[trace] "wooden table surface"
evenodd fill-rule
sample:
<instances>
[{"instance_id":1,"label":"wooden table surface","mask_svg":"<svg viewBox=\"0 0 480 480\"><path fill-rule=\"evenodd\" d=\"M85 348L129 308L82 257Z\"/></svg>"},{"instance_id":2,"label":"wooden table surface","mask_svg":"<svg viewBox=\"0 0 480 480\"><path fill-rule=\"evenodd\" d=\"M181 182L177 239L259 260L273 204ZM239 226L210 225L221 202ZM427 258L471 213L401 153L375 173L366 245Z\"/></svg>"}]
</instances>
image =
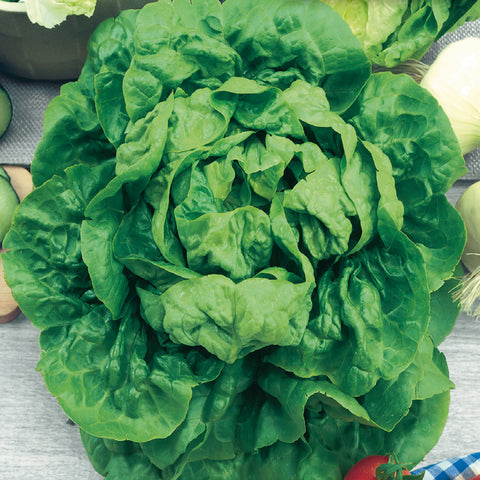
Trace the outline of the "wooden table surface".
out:
<instances>
[{"instance_id":1,"label":"wooden table surface","mask_svg":"<svg viewBox=\"0 0 480 480\"><path fill-rule=\"evenodd\" d=\"M0 480L98 480L103 478L94 472L83 449L76 426L72 424L45 387L42 376L35 368L39 357L38 332L24 315L20 314L13 322L0 326ZM438 443L420 465L427 465L452 457L480 451L480 396L477 392L480 375L480 322L461 314L452 333L439 348L445 353L456 388L452 391L450 413L444 432ZM30 115L31 97L25 95L25 91L31 91L32 86L21 82L15 86L20 88L17 105L17 118L28 123L22 127L26 131L41 128L41 115ZM13 134L23 138L19 133L22 126L14 124L5 142L0 147L0 163L28 163L29 159L14 157L11 153ZM458 181L447 195L453 204L470 182ZM57 86L40 85L39 90L45 97L44 103L57 92ZM9 80L0 75L0 81ZM25 151L27 156L32 149Z\"/></svg>"}]
</instances>

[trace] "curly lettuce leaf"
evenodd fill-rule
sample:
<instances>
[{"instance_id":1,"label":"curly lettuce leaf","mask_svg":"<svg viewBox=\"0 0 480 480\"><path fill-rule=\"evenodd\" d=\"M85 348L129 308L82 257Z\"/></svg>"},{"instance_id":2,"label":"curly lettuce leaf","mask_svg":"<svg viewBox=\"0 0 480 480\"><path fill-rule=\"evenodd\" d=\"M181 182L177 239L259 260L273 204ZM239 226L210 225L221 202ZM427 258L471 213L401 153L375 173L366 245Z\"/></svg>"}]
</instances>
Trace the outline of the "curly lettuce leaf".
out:
<instances>
[{"instance_id":1,"label":"curly lettuce leaf","mask_svg":"<svg viewBox=\"0 0 480 480\"><path fill-rule=\"evenodd\" d=\"M270 0L259 3L252 0L245 1L240 4L234 0L227 0L224 5L226 41L241 55L245 77L258 78L263 82L285 88L297 79L305 80L310 84L322 86L334 112L344 111L357 95L370 73L370 66L359 46L358 40L352 35L345 23L339 21L338 14L320 2L310 0L299 3L288 0ZM286 64L290 65L288 69L282 68Z\"/></svg>"},{"instance_id":2,"label":"curly lettuce leaf","mask_svg":"<svg viewBox=\"0 0 480 480\"><path fill-rule=\"evenodd\" d=\"M119 142L126 125L123 113L122 100L117 101L114 110L109 99L111 94L115 91L115 98L123 98L118 77L112 86L106 81L100 81L95 88L95 78L103 72L110 72L116 75L124 74L131 62L133 32L138 11L129 9L117 17L105 21L94 31L89 41L89 54L77 82L62 85L60 95L53 99L45 114L45 125L42 142L36 147L35 156L40 161L32 161L31 171L34 185L38 186L55 174L62 175L65 168L76 163L95 165L115 156L115 146L108 141L115 139L115 145ZM56 155L51 155L51 148L56 149ZM103 86L108 86L108 93L104 93ZM43 158L49 159L46 163ZM96 107L100 108L99 114Z\"/></svg>"},{"instance_id":3,"label":"curly lettuce leaf","mask_svg":"<svg viewBox=\"0 0 480 480\"><path fill-rule=\"evenodd\" d=\"M449 121L443 110L438 107L438 102L427 92L421 88L408 75L395 75L388 72L372 75L357 101L345 115L346 120L353 125L361 138L376 145L389 157L392 164L398 196L407 207L413 206L418 203L422 204L435 193L442 194L446 193L455 181L466 172L465 163L459 151L459 145L455 138Z\"/></svg>"}]
</instances>

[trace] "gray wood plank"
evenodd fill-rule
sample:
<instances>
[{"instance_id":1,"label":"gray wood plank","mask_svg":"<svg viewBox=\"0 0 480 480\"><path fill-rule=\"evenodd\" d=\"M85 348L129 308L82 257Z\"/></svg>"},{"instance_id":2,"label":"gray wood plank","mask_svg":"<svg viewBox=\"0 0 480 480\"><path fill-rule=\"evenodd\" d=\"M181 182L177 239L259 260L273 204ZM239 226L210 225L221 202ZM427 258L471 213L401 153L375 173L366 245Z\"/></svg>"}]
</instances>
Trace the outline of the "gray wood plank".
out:
<instances>
[{"instance_id":1,"label":"gray wood plank","mask_svg":"<svg viewBox=\"0 0 480 480\"><path fill-rule=\"evenodd\" d=\"M46 388L42 376L35 368L39 358L38 332L22 313L11 323L0 325L0 480L38 480L49 479L96 480L103 478L95 472L89 462L80 439L77 428L68 418Z\"/></svg>"}]
</instances>

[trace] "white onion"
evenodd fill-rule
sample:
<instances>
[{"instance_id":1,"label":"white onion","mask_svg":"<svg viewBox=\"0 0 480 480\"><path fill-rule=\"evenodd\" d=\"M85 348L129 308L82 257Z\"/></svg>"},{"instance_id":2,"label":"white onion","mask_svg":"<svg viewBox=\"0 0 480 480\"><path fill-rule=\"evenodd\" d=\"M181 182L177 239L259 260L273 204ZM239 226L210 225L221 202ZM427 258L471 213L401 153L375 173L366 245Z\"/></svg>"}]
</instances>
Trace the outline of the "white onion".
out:
<instances>
[{"instance_id":1,"label":"white onion","mask_svg":"<svg viewBox=\"0 0 480 480\"><path fill-rule=\"evenodd\" d=\"M421 83L437 100L449 118L453 129L459 141L463 156L480 146L480 37L471 37L451 43L441 52L428 70Z\"/></svg>"}]
</instances>

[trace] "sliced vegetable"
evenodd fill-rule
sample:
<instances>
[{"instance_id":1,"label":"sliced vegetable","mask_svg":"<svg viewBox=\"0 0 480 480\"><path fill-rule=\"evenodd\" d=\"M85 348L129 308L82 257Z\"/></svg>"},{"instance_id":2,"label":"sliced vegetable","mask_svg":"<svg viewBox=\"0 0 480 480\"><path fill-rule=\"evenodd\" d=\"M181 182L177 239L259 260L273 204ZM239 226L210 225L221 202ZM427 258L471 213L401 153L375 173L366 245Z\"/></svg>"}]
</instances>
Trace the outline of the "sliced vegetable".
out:
<instances>
[{"instance_id":1,"label":"sliced vegetable","mask_svg":"<svg viewBox=\"0 0 480 480\"><path fill-rule=\"evenodd\" d=\"M4 165L3 168L10 180L10 183L15 191L20 201L22 201L33 189L33 184L32 177L30 172L27 168L16 165Z\"/></svg>"},{"instance_id":2,"label":"sliced vegetable","mask_svg":"<svg viewBox=\"0 0 480 480\"><path fill-rule=\"evenodd\" d=\"M16 302L13 298L11 291L9 287L6 283L4 278L3 265L2 254L6 251L0 248L0 323L7 323L15 319L20 312L20 310Z\"/></svg>"},{"instance_id":3,"label":"sliced vegetable","mask_svg":"<svg viewBox=\"0 0 480 480\"><path fill-rule=\"evenodd\" d=\"M3 177L7 179L8 180L10 180L10 178L7 172L6 171L4 166L0 165L0 177Z\"/></svg>"},{"instance_id":4,"label":"sliced vegetable","mask_svg":"<svg viewBox=\"0 0 480 480\"><path fill-rule=\"evenodd\" d=\"M12 119L13 111L11 100L6 90L0 85L0 139L4 135L8 128L10 124Z\"/></svg>"},{"instance_id":5,"label":"sliced vegetable","mask_svg":"<svg viewBox=\"0 0 480 480\"><path fill-rule=\"evenodd\" d=\"M468 187L463 193L457 201L456 207L464 221L467 232L467 241L462 256L462 261L471 273L480 268L480 181L477 181Z\"/></svg>"},{"instance_id":6,"label":"sliced vegetable","mask_svg":"<svg viewBox=\"0 0 480 480\"><path fill-rule=\"evenodd\" d=\"M19 203L33 188L30 172L26 168L15 166L0 166L0 242L3 241L4 235L11 225L11 220ZM19 314L20 310L16 302L13 298L10 288L6 283L4 278L2 261L0 257L0 323L6 323L14 319ZM1 249L0 252L3 254L5 250Z\"/></svg>"},{"instance_id":7,"label":"sliced vegetable","mask_svg":"<svg viewBox=\"0 0 480 480\"><path fill-rule=\"evenodd\" d=\"M0 242L2 242L6 233L10 227L13 216L16 208L19 203L19 198L10 182L10 179L8 175L2 167L0 167L3 173L0 177Z\"/></svg>"}]
</instances>

